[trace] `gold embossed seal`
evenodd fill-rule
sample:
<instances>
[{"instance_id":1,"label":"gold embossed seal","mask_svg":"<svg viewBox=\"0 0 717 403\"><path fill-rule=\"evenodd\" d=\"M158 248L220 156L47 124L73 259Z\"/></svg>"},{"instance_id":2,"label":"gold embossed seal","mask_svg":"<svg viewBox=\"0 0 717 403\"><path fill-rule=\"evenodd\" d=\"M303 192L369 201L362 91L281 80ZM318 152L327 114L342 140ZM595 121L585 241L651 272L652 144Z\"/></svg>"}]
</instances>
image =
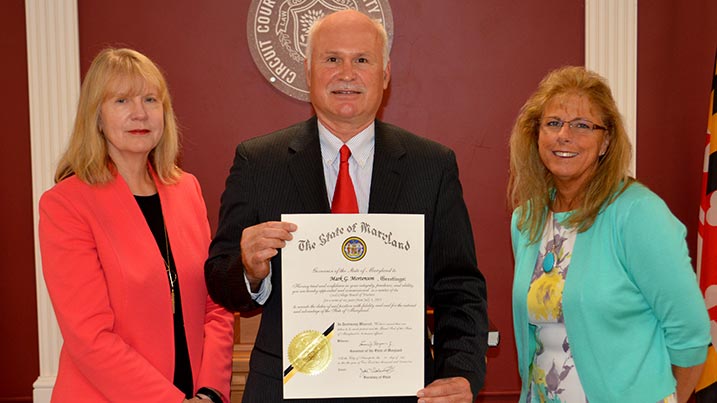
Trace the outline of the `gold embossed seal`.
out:
<instances>
[{"instance_id":1,"label":"gold embossed seal","mask_svg":"<svg viewBox=\"0 0 717 403\"><path fill-rule=\"evenodd\" d=\"M296 371L304 374L313 375L320 373L326 369L332 360L332 352L330 340L333 332L334 325L333 324L323 333L313 330L308 330L298 333L291 341L288 346L287 357L290 365L284 372L284 383L288 382Z\"/></svg>"}]
</instances>

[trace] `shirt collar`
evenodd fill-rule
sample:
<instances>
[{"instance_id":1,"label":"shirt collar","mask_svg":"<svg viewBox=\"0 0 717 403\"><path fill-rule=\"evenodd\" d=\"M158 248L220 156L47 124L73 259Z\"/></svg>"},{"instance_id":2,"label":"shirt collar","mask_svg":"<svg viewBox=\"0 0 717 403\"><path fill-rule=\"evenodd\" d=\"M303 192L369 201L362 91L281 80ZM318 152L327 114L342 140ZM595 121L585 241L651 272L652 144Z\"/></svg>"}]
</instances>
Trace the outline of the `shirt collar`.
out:
<instances>
[{"instance_id":1,"label":"shirt collar","mask_svg":"<svg viewBox=\"0 0 717 403\"><path fill-rule=\"evenodd\" d=\"M351 156L363 169L373 150L375 142L375 120L363 130L351 138L346 144L351 149ZM339 150L344 143L317 120L322 157L328 165L333 165L339 156Z\"/></svg>"}]
</instances>

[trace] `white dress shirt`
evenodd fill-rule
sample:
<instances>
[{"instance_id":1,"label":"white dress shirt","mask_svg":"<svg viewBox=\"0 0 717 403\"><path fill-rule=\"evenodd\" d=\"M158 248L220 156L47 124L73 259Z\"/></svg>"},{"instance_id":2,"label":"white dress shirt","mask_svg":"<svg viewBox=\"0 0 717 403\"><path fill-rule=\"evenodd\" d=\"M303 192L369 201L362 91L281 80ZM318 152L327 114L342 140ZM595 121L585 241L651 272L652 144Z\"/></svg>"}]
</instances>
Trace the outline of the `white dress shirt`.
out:
<instances>
[{"instance_id":1,"label":"white dress shirt","mask_svg":"<svg viewBox=\"0 0 717 403\"><path fill-rule=\"evenodd\" d=\"M369 126L351 138L346 144L352 152L349 161L349 171L357 198L359 213L368 213L369 198L373 166L375 142L375 124L373 121ZM340 149L344 144L341 140L329 131L321 122L317 121L325 182L329 204L332 202L337 180L340 162ZM245 282L253 300L259 304L263 304L268 298L272 289L271 280L271 267L268 276L263 280L257 293L253 293L245 274Z\"/></svg>"},{"instance_id":2,"label":"white dress shirt","mask_svg":"<svg viewBox=\"0 0 717 403\"><path fill-rule=\"evenodd\" d=\"M349 159L349 171L357 198L359 213L367 213L373 165L375 140L375 123L373 123L350 139L346 144L351 151L351 155ZM328 199L331 204L336 184L340 163L340 149L344 144L339 138L334 135L318 121L320 147L323 161L323 167Z\"/></svg>"}]
</instances>

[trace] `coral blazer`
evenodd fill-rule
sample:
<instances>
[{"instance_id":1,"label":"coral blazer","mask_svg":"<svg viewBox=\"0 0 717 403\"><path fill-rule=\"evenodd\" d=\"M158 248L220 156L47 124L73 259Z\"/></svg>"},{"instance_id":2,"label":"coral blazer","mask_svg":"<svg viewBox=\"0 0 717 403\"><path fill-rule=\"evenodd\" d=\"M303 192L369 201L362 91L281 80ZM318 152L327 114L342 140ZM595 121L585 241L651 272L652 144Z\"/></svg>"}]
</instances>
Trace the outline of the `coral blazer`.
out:
<instances>
[{"instance_id":1,"label":"coral blazer","mask_svg":"<svg viewBox=\"0 0 717 403\"><path fill-rule=\"evenodd\" d=\"M74 176L61 181L41 197L39 232L44 277L64 340L60 356L59 368L52 401L123 402L181 402L185 397L172 383L174 371L174 337L169 285L162 254L133 195L122 177L117 175L112 182L102 185L88 185ZM209 299L204 281L203 266L211 239L206 210L198 182L194 176L183 172L177 184L163 185L152 172L160 198L167 231L180 283L183 316L195 390L201 387L210 387L222 393L225 399L229 400L233 338L233 315Z\"/></svg>"}]
</instances>

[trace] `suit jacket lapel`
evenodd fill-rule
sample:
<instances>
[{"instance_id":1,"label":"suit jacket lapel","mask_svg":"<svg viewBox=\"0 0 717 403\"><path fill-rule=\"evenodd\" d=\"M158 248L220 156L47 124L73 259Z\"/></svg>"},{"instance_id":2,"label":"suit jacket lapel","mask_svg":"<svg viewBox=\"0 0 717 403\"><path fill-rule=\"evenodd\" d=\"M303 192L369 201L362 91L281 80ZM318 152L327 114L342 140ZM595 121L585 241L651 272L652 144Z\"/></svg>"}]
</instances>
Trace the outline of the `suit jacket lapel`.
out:
<instances>
[{"instance_id":1,"label":"suit jacket lapel","mask_svg":"<svg viewBox=\"0 0 717 403\"><path fill-rule=\"evenodd\" d=\"M369 213L391 213L396 212L396 202L401 190L401 175L405 174L401 159L405 154L405 150L398 137L391 127L377 120L375 128L375 139L374 162L371 185L369 200Z\"/></svg>"},{"instance_id":2,"label":"suit jacket lapel","mask_svg":"<svg viewBox=\"0 0 717 403\"><path fill-rule=\"evenodd\" d=\"M330 211L324 176L322 159L316 117L312 117L297 128L294 138L289 142L288 157L289 170L295 183L304 210L309 213L329 213Z\"/></svg>"}]
</instances>

